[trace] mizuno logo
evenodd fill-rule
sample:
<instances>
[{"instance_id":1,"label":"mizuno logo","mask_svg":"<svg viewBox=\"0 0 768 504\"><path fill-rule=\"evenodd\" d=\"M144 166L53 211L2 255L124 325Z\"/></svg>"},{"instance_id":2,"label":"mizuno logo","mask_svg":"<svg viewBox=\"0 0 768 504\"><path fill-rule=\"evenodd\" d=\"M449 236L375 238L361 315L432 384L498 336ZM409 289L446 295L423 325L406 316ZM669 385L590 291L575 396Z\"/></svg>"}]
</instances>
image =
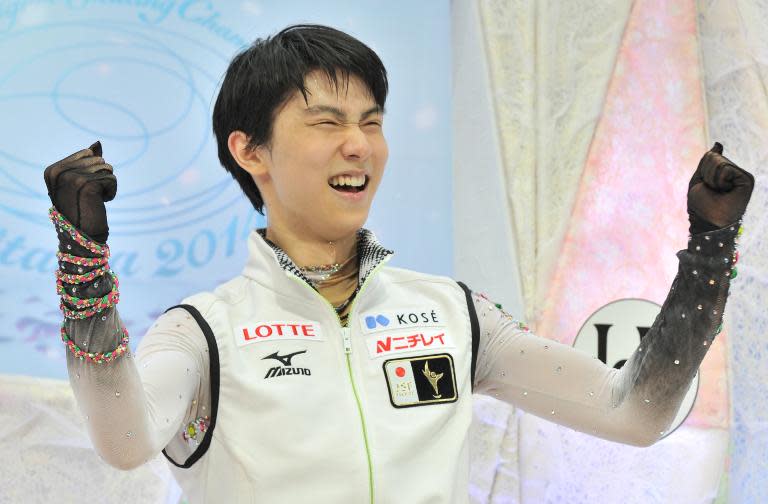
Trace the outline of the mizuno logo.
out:
<instances>
[{"instance_id":1,"label":"mizuno logo","mask_svg":"<svg viewBox=\"0 0 768 504\"><path fill-rule=\"evenodd\" d=\"M308 368L293 367L291 364L293 358L297 355L306 353L308 350L302 350L280 356L278 351L262 358L262 360L273 359L278 361L283 365L271 367L266 373L264 379L290 375L299 375L310 376L312 371Z\"/></svg>"},{"instance_id":2,"label":"mizuno logo","mask_svg":"<svg viewBox=\"0 0 768 504\"><path fill-rule=\"evenodd\" d=\"M262 358L262 360L270 359L274 359L279 361L285 366L291 366L291 361L294 356L301 354L306 353L306 350L296 352L281 356L276 352L267 356Z\"/></svg>"}]
</instances>

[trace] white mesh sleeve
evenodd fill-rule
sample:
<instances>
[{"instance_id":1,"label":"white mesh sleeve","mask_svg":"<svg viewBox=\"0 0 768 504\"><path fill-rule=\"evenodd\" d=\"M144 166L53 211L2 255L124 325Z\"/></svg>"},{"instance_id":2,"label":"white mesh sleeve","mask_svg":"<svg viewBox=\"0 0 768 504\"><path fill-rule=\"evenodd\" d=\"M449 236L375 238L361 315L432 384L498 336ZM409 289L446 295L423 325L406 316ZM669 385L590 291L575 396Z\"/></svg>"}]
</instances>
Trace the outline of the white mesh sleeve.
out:
<instances>
[{"instance_id":1,"label":"white mesh sleeve","mask_svg":"<svg viewBox=\"0 0 768 504\"><path fill-rule=\"evenodd\" d=\"M85 419L90 437L99 455L109 464L122 469L135 468L156 455L177 435L204 404L198 404L202 390L207 386L208 364L206 340L196 321L182 309L174 309L162 315L144 337L134 358L130 352L107 364L97 364L77 359L67 351L67 364L70 381L79 407ZM118 343L118 332L123 326L116 308L110 308L93 317L83 320L67 320L67 328L70 336L80 347L92 352L104 352L114 350Z\"/></svg>"},{"instance_id":2,"label":"white mesh sleeve","mask_svg":"<svg viewBox=\"0 0 768 504\"><path fill-rule=\"evenodd\" d=\"M735 262L735 243L737 224L726 228L692 236L687 249L678 252L679 270L660 313L638 347L620 370L609 367L596 358L576 349L522 330L519 323L481 296L473 295L480 326L480 341L477 358L476 391L516 405L536 415L578 430L611 440L641 446L650 445L661 437L673 420L701 362L722 325L722 318Z\"/></svg>"}]
</instances>

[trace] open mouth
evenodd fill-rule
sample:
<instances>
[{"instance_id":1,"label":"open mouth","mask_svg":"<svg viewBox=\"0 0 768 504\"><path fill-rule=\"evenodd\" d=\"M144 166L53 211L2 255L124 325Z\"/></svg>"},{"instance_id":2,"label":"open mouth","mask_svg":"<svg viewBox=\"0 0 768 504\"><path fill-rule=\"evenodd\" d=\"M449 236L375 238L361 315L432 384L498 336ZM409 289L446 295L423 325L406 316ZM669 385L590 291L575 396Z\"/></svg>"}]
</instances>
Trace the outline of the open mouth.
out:
<instances>
[{"instance_id":1,"label":"open mouth","mask_svg":"<svg viewBox=\"0 0 768 504\"><path fill-rule=\"evenodd\" d=\"M357 193L363 191L367 186L369 179L368 175L350 176L345 176L341 175L332 177L329 179L328 184L334 189L340 192L353 193Z\"/></svg>"}]
</instances>

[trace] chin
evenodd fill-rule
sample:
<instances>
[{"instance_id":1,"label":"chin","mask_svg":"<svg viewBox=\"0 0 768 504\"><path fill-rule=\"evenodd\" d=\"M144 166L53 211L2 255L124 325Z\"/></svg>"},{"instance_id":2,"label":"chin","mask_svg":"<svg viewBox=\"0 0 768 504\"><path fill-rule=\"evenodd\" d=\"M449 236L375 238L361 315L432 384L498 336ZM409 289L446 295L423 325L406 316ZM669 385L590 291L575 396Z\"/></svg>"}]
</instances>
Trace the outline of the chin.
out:
<instances>
[{"instance_id":1,"label":"chin","mask_svg":"<svg viewBox=\"0 0 768 504\"><path fill-rule=\"evenodd\" d=\"M363 218L353 218L350 216L344 219L335 221L329 226L324 226L326 238L330 241L337 241L346 238L355 233L362 227L363 227L367 219L367 213Z\"/></svg>"}]
</instances>

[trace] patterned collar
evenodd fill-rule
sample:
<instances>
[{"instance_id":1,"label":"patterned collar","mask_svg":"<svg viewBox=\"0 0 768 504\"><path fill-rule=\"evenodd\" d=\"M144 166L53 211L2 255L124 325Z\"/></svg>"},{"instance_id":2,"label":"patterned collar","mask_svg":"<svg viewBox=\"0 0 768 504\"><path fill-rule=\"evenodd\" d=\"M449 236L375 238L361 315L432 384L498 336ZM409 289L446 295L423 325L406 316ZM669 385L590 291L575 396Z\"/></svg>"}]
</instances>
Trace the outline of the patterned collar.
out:
<instances>
[{"instance_id":1,"label":"patterned collar","mask_svg":"<svg viewBox=\"0 0 768 504\"><path fill-rule=\"evenodd\" d=\"M358 290L364 282L376 266L377 266L390 255L394 253L393 251L385 248L379 243L374 234L369 230L362 228L357 231L357 249L359 261L358 284ZM259 228L256 231L273 250L281 267L285 270L302 279L309 285L316 289L315 285L303 274L299 268L288 255L288 254L277 245L266 238L266 228Z\"/></svg>"}]
</instances>

